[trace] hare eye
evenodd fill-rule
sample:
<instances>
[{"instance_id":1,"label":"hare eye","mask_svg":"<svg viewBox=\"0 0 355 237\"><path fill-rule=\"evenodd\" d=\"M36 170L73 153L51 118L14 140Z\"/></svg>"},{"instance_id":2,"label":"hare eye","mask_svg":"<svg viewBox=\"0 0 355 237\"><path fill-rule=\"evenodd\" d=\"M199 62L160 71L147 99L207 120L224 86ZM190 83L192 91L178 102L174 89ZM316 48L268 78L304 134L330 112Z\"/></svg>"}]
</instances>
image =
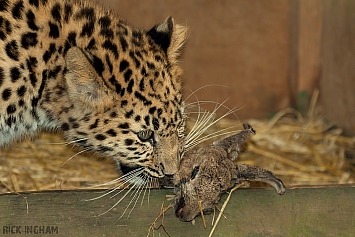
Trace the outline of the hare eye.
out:
<instances>
[{"instance_id":1,"label":"hare eye","mask_svg":"<svg viewBox=\"0 0 355 237\"><path fill-rule=\"evenodd\" d=\"M196 166L193 170L191 176L191 180L193 180L195 178L199 171L199 166Z\"/></svg>"},{"instance_id":2,"label":"hare eye","mask_svg":"<svg viewBox=\"0 0 355 237\"><path fill-rule=\"evenodd\" d=\"M137 135L139 139L143 142L149 142L153 145L155 144L154 133L152 130L148 129L149 130L143 130L139 132L138 133Z\"/></svg>"}]
</instances>

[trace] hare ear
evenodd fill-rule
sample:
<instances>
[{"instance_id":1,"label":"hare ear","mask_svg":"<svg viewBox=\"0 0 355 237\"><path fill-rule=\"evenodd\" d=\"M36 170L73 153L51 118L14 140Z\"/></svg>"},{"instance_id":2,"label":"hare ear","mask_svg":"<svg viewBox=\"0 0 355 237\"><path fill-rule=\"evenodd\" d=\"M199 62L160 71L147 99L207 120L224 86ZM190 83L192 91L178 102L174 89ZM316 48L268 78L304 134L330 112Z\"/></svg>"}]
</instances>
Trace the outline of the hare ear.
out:
<instances>
[{"instance_id":1,"label":"hare ear","mask_svg":"<svg viewBox=\"0 0 355 237\"><path fill-rule=\"evenodd\" d=\"M69 97L73 100L78 100L86 104L94 106L98 106L108 99L100 79L98 72L92 64L95 58L87 53L81 49L77 47L71 47L68 51L65 57L66 65L66 69L65 78L68 90Z\"/></svg>"},{"instance_id":2,"label":"hare ear","mask_svg":"<svg viewBox=\"0 0 355 237\"><path fill-rule=\"evenodd\" d=\"M187 27L176 25L172 17L168 17L166 20L150 29L147 33L154 41L157 44L166 52L168 57L169 61L174 63L181 54L181 50L186 40L187 34Z\"/></svg>"}]
</instances>

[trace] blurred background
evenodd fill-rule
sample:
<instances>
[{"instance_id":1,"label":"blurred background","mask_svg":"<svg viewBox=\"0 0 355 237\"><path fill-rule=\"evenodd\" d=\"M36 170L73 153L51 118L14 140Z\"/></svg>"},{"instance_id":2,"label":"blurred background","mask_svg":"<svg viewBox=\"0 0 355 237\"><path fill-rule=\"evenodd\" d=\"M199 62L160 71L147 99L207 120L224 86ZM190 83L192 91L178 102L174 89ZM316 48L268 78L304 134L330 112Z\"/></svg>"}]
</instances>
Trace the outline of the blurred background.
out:
<instances>
[{"instance_id":1,"label":"blurred background","mask_svg":"<svg viewBox=\"0 0 355 237\"><path fill-rule=\"evenodd\" d=\"M215 131L247 121L257 130L257 135L251 137L247 147L247 153L240 158L241 162L260 166L273 171L283 179L286 185L338 184L354 182L355 164L355 49L355 1L351 0L204 0L183 1L162 0L92 0L105 7L111 9L133 26L149 29L169 16L173 16L177 24L186 25L189 29L189 35L181 61L184 72L184 95L188 102L202 101L225 102L226 107L238 110L220 122ZM58 144L64 144L59 135L43 134L38 139L21 143L14 147L0 151L0 185L2 192L51 189L72 189L111 180L118 175L113 163L94 158L92 154L81 153L77 155L78 150ZM213 111L216 103L207 103L202 106L209 111ZM219 109L216 117L226 114L227 109Z\"/></svg>"}]
</instances>

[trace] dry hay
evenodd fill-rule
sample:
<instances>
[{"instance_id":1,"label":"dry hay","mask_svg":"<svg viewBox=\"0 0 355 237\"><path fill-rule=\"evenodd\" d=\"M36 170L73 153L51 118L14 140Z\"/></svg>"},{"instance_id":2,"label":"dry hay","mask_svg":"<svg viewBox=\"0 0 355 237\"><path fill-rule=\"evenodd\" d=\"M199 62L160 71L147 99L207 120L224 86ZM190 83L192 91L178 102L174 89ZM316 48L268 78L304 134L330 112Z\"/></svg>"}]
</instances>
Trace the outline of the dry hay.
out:
<instances>
[{"instance_id":1,"label":"dry hay","mask_svg":"<svg viewBox=\"0 0 355 237\"><path fill-rule=\"evenodd\" d=\"M272 171L283 180L286 186L295 185L312 185L335 184L354 183L355 173L355 166L346 158L346 154L354 153L355 147L355 137L345 137L341 135L342 130L328 123L320 116L314 116L302 117L299 112L293 109L286 109L276 114L272 120L257 120L253 119L248 121L256 131L257 135L251 136L247 144L247 152L242 154L240 161L243 163L256 165Z\"/></svg>"},{"instance_id":2,"label":"dry hay","mask_svg":"<svg viewBox=\"0 0 355 237\"><path fill-rule=\"evenodd\" d=\"M240 162L259 166L272 171L282 179L287 186L296 185L336 184L353 183L355 171L354 164L350 164L346 157L346 153L353 153L355 149L355 137L345 137L341 135L342 131L326 121L320 115L315 113L312 105L307 117L303 117L296 110L288 109L281 111L270 120L248 120L256 131L257 135L251 136L247 145L247 152L241 155ZM0 151L0 193L57 189L71 189L86 188L92 185L104 183L117 177L118 173L114 163L109 160L98 158L89 153L80 153L70 145L66 145L58 134L43 134L33 141L26 141ZM214 129L216 130L230 127L240 123L236 120L222 119Z\"/></svg>"},{"instance_id":3,"label":"dry hay","mask_svg":"<svg viewBox=\"0 0 355 237\"><path fill-rule=\"evenodd\" d=\"M286 186L305 185L317 185L354 183L355 179L355 166L354 159L355 149L355 137L346 137L342 135L342 129L323 118L320 112L315 109L315 105L318 97L318 91L316 91L313 96L306 116L302 116L297 110L289 108L283 110L278 113L270 120L258 120L252 119L247 121L256 131L256 135L251 136L247 144L247 152L243 154L240 160L243 163L256 165L274 172L278 176L282 179ZM234 125L232 121L225 120L221 128Z\"/></svg>"},{"instance_id":4,"label":"dry hay","mask_svg":"<svg viewBox=\"0 0 355 237\"><path fill-rule=\"evenodd\" d=\"M117 178L118 174L115 165L111 160L98 158L89 153L84 153L76 154L80 151L70 145L66 145L60 135L56 134L43 133L36 139L32 141L28 140L14 145L9 148L0 150L0 193L11 192L49 190L68 190L88 187L97 184L106 182Z\"/></svg>"}]
</instances>

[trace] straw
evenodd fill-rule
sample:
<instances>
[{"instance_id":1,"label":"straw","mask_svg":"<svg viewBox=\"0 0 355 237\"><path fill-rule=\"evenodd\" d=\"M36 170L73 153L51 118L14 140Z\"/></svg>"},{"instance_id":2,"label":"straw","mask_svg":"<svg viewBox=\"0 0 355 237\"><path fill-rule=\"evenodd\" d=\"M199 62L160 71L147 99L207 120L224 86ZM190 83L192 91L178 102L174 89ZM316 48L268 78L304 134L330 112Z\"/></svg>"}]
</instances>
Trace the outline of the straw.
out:
<instances>
[{"instance_id":1,"label":"straw","mask_svg":"<svg viewBox=\"0 0 355 237\"><path fill-rule=\"evenodd\" d=\"M312 185L335 184L354 183L355 166L346 158L348 154L355 154L355 137L346 137L342 135L342 130L326 120L316 109L317 92L311 100L310 108L306 116L302 116L297 110L288 108L279 112L270 120L261 120L251 119L247 121L256 131L256 135L250 137L246 145L246 152L240 155L239 162L249 164L253 164L272 171L282 179L286 186L299 185ZM0 193L45 190L56 189L69 190L89 187L110 181L118 177L117 165L110 159L97 158L93 154L84 152L76 155L80 150L70 145L66 145L64 141L59 134L52 134L44 133L34 140L26 140L11 147L0 150ZM241 130L242 126L238 120L223 118L209 130L209 134L232 126L232 131L237 131L237 124ZM213 142L209 140L199 145L204 146ZM188 125L191 129L193 119L190 119Z\"/></svg>"}]
</instances>

